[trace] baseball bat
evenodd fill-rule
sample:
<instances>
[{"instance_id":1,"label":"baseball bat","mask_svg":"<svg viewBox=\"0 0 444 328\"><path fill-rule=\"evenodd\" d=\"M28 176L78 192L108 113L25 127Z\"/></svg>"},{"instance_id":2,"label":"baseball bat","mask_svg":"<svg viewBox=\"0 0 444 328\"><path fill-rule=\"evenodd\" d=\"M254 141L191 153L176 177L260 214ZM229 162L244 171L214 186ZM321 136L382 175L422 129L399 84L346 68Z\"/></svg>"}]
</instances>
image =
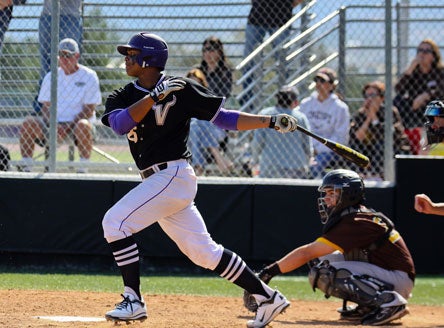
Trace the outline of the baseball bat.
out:
<instances>
[{"instance_id":1,"label":"baseball bat","mask_svg":"<svg viewBox=\"0 0 444 328\"><path fill-rule=\"evenodd\" d=\"M368 157L361 153L351 148L334 141L327 139L316 134L296 124L297 129L303 133L317 140L326 146L339 155L348 160L356 164L360 167L365 168L369 165L370 161Z\"/></svg>"},{"instance_id":2,"label":"baseball bat","mask_svg":"<svg viewBox=\"0 0 444 328\"><path fill-rule=\"evenodd\" d=\"M112 162L118 164L120 163L120 161L114 157L98 148L95 146L93 146L92 149L99 154Z\"/></svg>"}]
</instances>

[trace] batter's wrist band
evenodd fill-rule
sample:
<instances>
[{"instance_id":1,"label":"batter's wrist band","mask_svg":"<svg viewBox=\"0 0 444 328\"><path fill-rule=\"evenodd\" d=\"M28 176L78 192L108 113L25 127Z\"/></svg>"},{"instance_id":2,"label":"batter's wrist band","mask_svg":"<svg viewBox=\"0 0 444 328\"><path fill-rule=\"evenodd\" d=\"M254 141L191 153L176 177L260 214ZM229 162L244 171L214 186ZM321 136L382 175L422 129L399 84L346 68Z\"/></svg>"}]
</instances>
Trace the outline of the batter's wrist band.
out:
<instances>
[{"instance_id":1,"label":"batter's wrist band","mask_svg":"<svg viewBox=\"0 0 444 328\"><path fill-rule=\"evenodd\" d=\"M156 95L154 91L153 91L149 93L150 97L154 100L153 101L157 103L159 100L158 96Z\"/></svg>"},{"instance_id":2,"label":"batter's wrist band","mask_svg":"<svg viewBox=\"0 0 444 328\"><path fill-rule=\"evenodd\" d=\"M275 126L275 125L277 118L276 116L271 116L270 121L269 128L274 128Z\"/></svg>"}]
</instances>

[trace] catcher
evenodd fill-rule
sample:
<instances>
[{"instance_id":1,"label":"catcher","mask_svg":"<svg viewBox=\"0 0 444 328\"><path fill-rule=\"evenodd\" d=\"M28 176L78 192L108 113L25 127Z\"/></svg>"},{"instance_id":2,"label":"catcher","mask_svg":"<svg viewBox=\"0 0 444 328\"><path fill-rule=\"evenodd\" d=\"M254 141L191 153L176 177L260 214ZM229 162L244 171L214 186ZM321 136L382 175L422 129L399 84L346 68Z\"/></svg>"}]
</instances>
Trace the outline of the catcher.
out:
<instances>
[{"instance_id":1,"label":"catcher","mask_svg":"<svg viewBox=\"0 0 444 328\"><path fill-rule=\"evenodd\" d=\"M309 265L309 282L314 290L317 288L324 292L326 297L334 296L343 300L343 307L339 309L340 319L352 321L365 325L382 325L402 317L408 313L406 305L414 285L415 269L411 255L401 235L396 231L393 222L383 214L363 205L365 196L363 180L355 171L341 169L331 171L325 175L319 188L318 207L321 221L324 225L322 235L311 243L298 247L279 260L267 266L258 273L259 278L268 284L275 275L291 272L305 264ZM258 305L248 293L244 292L244 306L253 312ZM347 306L348 301L356 303L356 306Z\"/></svg>"}]
</instances>

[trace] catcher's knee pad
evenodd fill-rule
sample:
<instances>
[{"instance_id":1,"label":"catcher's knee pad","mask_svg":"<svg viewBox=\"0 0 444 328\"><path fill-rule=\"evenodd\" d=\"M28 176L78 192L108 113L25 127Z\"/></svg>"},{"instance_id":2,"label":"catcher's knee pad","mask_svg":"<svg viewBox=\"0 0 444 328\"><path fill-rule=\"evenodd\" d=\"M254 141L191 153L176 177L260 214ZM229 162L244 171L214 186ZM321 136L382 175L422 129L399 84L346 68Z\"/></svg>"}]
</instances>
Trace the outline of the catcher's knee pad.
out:
<instances>
[{"instance_id":1,"label":"catcher's knee pad","mask_svg":"<svg viewBox=\"0 0 444 328\"><path fill-rule=\"evenodd\" d=\"M330 265L328 260L324 260L311 267L308 276L309 282L315 292L316 288L317 288L324 292L327 298L331 295L330 290L333 284L336 273L336 269Z\"/></svg>"},{"instance_id":2,"label":"catcher's knee pad","mask_svg":"<svg viewBox=\"0 0 444 328\"><path fill-rule=\"evenodd\" d=\"M363 306L379 306L388 303L390 304L398 298L391 292L393 286L378 279L364 275L363 276L353 275L349 270L341 268L338 269L330 265L326 260L311 269L309 273L309 281L314 290L317 288L324 292L326 297L333 296L345 300L351 301Z\"/></svg>"}]
</instances>

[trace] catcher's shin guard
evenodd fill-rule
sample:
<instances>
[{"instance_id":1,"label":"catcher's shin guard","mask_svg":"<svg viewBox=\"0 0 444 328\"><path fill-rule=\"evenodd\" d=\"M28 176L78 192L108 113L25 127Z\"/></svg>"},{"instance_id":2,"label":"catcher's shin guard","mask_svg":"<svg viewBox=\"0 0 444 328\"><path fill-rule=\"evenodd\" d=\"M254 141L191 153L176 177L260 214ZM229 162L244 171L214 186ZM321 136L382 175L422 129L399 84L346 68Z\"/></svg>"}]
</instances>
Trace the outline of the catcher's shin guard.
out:
<instances>
[{"instance_id":1,"label":"catcher's shin guard","mask_svg":"<svg viewBox=\"0 0 444 328\"><path fill-rule=\"evenodd\" d=\"M328 261L323 261L316 266L310 269L309 276L309 281L314 290L317 288L324 292L327 298L331 296L337 297L341 299L351 301L361 306L378 307L384 304L390 303L396 299L396 293L392 292L393 286L374 277L353 275L346 269L337 269L330 265Z\"/></svg>"}]
</instances>

